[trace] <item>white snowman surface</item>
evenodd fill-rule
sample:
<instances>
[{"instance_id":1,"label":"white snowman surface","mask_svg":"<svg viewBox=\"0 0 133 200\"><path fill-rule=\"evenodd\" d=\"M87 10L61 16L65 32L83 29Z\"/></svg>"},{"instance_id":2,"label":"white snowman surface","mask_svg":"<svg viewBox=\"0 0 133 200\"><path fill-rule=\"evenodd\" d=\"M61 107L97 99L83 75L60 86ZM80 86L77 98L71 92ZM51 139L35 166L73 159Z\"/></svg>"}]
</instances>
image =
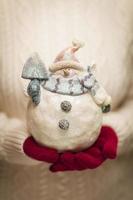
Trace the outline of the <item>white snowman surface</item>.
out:
<instances>
[{"instance_id":1,"label":"white snowman surface","mask_svg":"<svg viewBox=\"0 0 133 200\"><path fill-rule=\"evenodd\" d=\"M64 60L65 56L62 58L65 53L63 52L56 58L56 62L51 66L49 72L45 69L44 65L36 53L26 62L23 70L22 77L27 79L31 79L28 88L28 93L30 97L27 109L27 124L29 133L33 136L36 141L42 145L49 147L54 148L60 151L71 150L76 151L84 149L91 146L97 139L99 135L102 123L102 112L108 112L110 107L111 99L104 89L99 84L90 70L86 71L79 63L74 57L74 52L80 47L74 46L67 49L67 56L69 51L71 55L70 60ZM73 48L77 48L76 50Z\"/></svg>"},{"instance_id":2,"label":"white snowman surface","mask_svg":"<svg viewBox=\"0 0 133 200\"><path fill-rule=\"evenodd\" d=\"M29 131L38 142L49 147L55 148L59 150L76 150L85 148L93 144L97 138L101 127L102 119L102 113L101 109L93 100L90 94L86 94L79 96L73 96L63 95L55 93L51 93L51 92L41 88L41 96L40 103L36 107L31 100L29 103L27 113L27 119ZM72 106L71 110L68 112L63 111L61 107L61 103L65 101L70 102ZM69 128L66 130L60 128L59 123L63 118L69 122Z\"/></svg>"}]
</instances>

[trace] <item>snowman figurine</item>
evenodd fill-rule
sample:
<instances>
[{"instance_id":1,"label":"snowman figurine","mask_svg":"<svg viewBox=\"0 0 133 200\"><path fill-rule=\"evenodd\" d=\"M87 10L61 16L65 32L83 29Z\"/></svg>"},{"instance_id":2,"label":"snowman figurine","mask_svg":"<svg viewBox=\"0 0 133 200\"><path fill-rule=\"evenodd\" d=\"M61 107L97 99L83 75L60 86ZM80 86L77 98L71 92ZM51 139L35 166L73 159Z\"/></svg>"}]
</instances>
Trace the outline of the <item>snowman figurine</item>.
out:
<instances>
[{"instance_id":1,"label":"snowman figurine","mask_svg":"<svg viewBox=\"0 0 133 200\"><path fill-rule=\"evenodd\" d=\"M56 149L60 152L68 150L75 151L79 151L88 147L92 145L97 139L99 135L102 124L102 118L103 112L109 112L111 102L111 98L104 89L98 82L93 75L91 66L85 69L75 57L75 52L83 45L77 41L73 41L72 45L64 50L58 55L53 63L49 68L49 70L46 69L44 64L39 57L37 53L35 53L29 58L25 64L23 69L22 76L25 79L29 79L31 80L28 86L27 91L30 97L29 102L27 108L27 123L28 131L39 144Z\"/></svg>"}]
</instances>

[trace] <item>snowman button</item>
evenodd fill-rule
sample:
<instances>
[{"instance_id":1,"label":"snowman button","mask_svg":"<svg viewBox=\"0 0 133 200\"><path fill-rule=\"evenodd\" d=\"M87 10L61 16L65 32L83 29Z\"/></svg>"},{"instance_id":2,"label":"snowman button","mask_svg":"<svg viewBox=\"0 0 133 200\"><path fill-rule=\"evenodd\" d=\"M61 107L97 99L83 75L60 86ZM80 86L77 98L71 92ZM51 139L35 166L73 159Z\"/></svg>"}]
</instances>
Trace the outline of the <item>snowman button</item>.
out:
<instances>
[{"instance_id":1,"label":"snowman button","mask_svg":"<svg viewBox=\"0 0 133 200\"><path fill-rule=\"evenodd\" d=\"M67 130L69 127L69 122L65 119L63 119L59 121L59 127L64 130Z\"/></svg>"},{"instance_id":2,"label":"snowman button","mask_svg":"<svg viewBox=\"0 0 133 200\"><path fill-rule=\"evenodd\" d=\"M71 110L72 106L70 102L68 101L63 101L60 106L61 106L61 109L66 112L69 112Z\"/></svg>"}]
</instances>

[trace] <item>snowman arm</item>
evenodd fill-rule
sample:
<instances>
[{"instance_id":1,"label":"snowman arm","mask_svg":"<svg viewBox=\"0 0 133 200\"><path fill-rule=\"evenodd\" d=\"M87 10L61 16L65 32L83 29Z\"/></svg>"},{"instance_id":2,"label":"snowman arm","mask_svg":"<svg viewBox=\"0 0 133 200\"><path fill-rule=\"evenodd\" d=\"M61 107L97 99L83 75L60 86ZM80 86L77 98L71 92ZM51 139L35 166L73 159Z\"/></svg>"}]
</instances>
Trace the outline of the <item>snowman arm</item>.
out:
<instances>
[{"instance_id":1,"label":"snowman arm","mask_svg":"<svg viewBox=\"0 0 133 200\"><path fill-rule=\"evenodd\" d=\"M36 105L38 105L40 102L40 81L38 79L35 79L31 80L28 86L27 91L27 92L32 99L33 103Z\"/></svg>"},{"instance_id":2,"label":"snowman arm","mask_svg":"<svg viewBox=\"0 0 133 200\"><path fill-rule=\"evenodd\" d=\"M107 93L105 90L98 82L95 78L93 74L89 71L88 75L83 79L82 78L81 83L91 94L91 95L93 98L96 104L97 104L102 107L103 112L107 112L110 111L111 98Z\"/></svg>"},{"instance_id":3,"label":"snowman arm","mask_svg":"<svg viewBox=\"0 0 133 200\"><path fill-rule=\"evenodd\" d=\"M31 81L28 86L27 91L30 97L31 97L34 104L37 105L40 103L40 85L41 81L45 81L49 79L49 76L46 68L44 63L42 61L37 53L35 53L29 57L25 64L23 68L21 77L25 79L30 79Z\"/></svg>"},{"instance_id":4,"label":"snowman arm","mask_svg":"<svg viewBox=\"0 0 133 200\"><path fill-rule=\"evenodd\" d=\"M90 90L91 92L91 94L95 102L100 106L102 106L104 112L109 111L110 109L111 102L111 98L107 93L105 89L99 84L97 80L96 79L93 85Z\"/></svg>"}]
</instances>

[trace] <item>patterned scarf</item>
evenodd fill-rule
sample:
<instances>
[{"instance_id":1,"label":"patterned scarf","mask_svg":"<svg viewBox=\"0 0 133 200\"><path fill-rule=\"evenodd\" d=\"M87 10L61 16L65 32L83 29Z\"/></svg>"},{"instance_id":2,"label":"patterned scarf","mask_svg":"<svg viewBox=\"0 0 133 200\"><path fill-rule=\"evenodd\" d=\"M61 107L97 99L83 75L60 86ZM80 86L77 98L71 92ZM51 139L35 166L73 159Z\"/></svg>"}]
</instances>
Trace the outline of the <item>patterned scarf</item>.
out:
<instances>
[{"instance_id":1,"label":"patterned scarf","mask_svg":"<svg viewBox=\"0 0 133 200\"><path fill-rule=\"evenodd\" d=\"M49 75L49 79L47 81L43 81L41 84L43 88L49 91L56 93L67 95L75 96L83 94L88 92L95 84L97 82L92 73L88 72L87 74L87 72L79 76L77 75L72 76L74 77L69 78L65 78L62 76L57 75L53 74L51 74Z\"/></svg>"}]
</instances>

